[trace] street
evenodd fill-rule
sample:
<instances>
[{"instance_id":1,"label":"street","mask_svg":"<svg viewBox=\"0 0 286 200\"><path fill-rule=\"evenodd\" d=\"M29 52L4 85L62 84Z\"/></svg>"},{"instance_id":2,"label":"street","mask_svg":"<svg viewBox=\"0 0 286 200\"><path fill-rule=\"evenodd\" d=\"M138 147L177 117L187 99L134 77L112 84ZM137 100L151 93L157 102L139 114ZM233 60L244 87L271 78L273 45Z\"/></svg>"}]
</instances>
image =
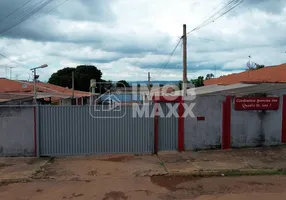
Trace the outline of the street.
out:
<instances>
[{"instance_id":1,"label":"street","mask_svg":"<svg viewBox=\"0 0 286 200\"><path fill-rule=\"evenodd\" d=\"M37 180L26 183L18 183L0 186L0 199L11 200L34 200L45 199L49 200L62 199L70 199L83 200L87 199L112 200L143 199L162 199L166 200L177 199L187 199L208 200L212 199L223 200L237 200L241 199L266 200L270 199L281 200L286 198L286 177L274 176L244 177L227 177L205 178L199 179L176 177L171 178L160 176L159 177L129 178L101 178L89 181L75 180Z\"/></svg>"},{"instance_id":2,"label":"street","mask_svg":"<svg viewBox=\"0 0 286 200\"><path fill-rule=\"evenodd\" d=\"M211 199L226 200L251 199L263 200L270 199L286 199L286 177L283 172L267 169L271 171L263 171L263 168L271 156L273 165L282 167L282 157L273 157L272 154L281 155L277 153L285 150L283 149L274 149L255 149L228 151L221 151L203 152L195 154L195 152L177 153L170 153L157 156L145 155L146 156L123 155L85 156L53 158L1 158L0 163L0 199L9 200L33 200L44 199L48 200L63 199L70 199L83 200L87 199L112 200L145 199L161 199L165 200L186 199L208 200ZM215 177L202 177L200 173L204 168L206 171L211 167L218 170L227 169L239 170L232 165L227 164L230 160L231 155L236 158L247 160L247 163L259 163L258 159L263 162L256 166L261 176L242 176L248 171L235 171L237 176L230 176L234 174L219 174L215 173ZM188 175L188 172L197 173L198 175ZM174 173L177 169L185 173ZM249 169L241 167L245 170L253 171L253 168ZM268 176L262 174L268 172Z\"/></svg>"}]
</instances>

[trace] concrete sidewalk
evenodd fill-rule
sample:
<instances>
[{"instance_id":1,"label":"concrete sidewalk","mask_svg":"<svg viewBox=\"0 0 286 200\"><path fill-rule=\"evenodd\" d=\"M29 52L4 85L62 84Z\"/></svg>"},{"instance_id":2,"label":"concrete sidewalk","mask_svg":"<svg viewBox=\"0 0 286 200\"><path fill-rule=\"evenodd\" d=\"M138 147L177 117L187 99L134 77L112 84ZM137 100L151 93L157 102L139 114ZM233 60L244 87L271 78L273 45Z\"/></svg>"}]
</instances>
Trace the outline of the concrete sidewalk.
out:
<instances>
[{"instance_id":1,"label":"concrete sidewalk","mask_svg":"<svg viewBox=\"0 0 286 200\"><path fill-rule=\"evenodd\" d=\"M43 158L23 157L0 157L0 184L4 182L25 182L29 181L36 172L42 167L46 165L49 160L48 158Z\"/></svg>"},{"instance_id":2,"label":"concrete sidewalk","mask_svg":"<svg viewBox=\"0 0 286 200\"><path fill-rule=\"evenodd\" d=\"M247 175L265 175L286 174L286 147L270 147L272 148L239 149L223 151L217 150L202 151L198 152L190 151L181 153L177 152L160 152L159 155L144 155L140 156L128 155L103 155L75 156L56 158L51 163L49 158L0 158L0 182L7 181L13 182L26 181L37 179L70 180L92 180L100 178L116 178L149 177L167 175L192 175L196 176Z\"/></svg>"},{"instance_id":3,"label":"concrete sidewalk","mask_svg":"<svg viewBox=\"0 0 286 200\"><path fill-rule=\"evenodd\" d=\"M248 175L271 174L285 174L286 170L286 147L270 147L268 148L261 148L225 150L213 150L196 152L192 151L182 152L184 153L172 152L161 152L158 156L166 168L169 174L182 174L205 175L234 175L238 173L237 175L242 174Z\"/></svg>"}]
</instances>

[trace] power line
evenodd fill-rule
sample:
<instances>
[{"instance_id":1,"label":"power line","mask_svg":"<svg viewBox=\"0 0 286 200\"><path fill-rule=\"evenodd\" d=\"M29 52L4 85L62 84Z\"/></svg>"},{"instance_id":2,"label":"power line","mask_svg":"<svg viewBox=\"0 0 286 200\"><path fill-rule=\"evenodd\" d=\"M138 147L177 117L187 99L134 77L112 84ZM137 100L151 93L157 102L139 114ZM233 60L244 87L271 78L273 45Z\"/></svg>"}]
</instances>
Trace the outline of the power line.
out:
<instances>
[{"instance_id":1,"label":"power line","mask_svg":"<svg viewBox=\"0 0 286 200\"><path fill-rule=\"evenodd\" d=\"M208 17L198 26L192 30L187 33L188 35L191 31L192 32L199 29L207 23L211 22L209 21L214 21L211 19L221 12L226 9L231 5L234 3L237 3L234 1L239 1L237 0L231 0L228 2L221 8L217 11L212 14L212 15ZM217 7L215 10L224 2L223 0Z\"/></svg>"},{"instance_id":2,"label":"power line","mask_svg":"<svg viewBox=\"0 0 286 200\"><path fill-rule=\"evenodd\" d=\"M194 36L195 39L204 40L204 41L217 42L225 42L227 41L219 40L215 40L207 38L200 37Z\"/></svg>"},{"instance_id":3,"label":"power line","mask_svg":"<svg viewBox=\"0 0 286 200\"><path fill-rule=\"evenodd\" d=\"M222 8L221 8L217 11L212 14L212 15L208 17L203 21L201 25L202 25L209 22L210 20L211 22L213 17L214 17L221 12L227 9L234 4L237 3L238 0L231 0L227 2L226 3ZM217 7L216 10L222 3L223 5L223 0Z\"/></svg>"},{"instance_id":4,"label":"power line","mask_svg":"<svg viewBox=\"0 0 286 200\"><path fill-rule=\"evenodd\" d=\"M33 0L29 0L23 4L19 7L10 13L2 19L1 18L0 23L2 22L9 17L19 10Z\"/></svg>"},{"instance_id":5,"label":"power line","mask_svg":"<svg viewBox=\"0 0 286 200\"><path fill-rule=\"evenodd\" d=\"M176 50L180 43L182 39L183 38L180 38L172 52L170 54L167 60L164 64L160 72L156 75L154 79L158 77L163 71L167 66L169 63Z\"/></svg>"},{"instance_id":6,"label":"power line","mask_svg":"<svg viewBox=\"0 0 286 200\"><path fill-rule=\"evenodd\" d=\"M37 18L33 18L35 19L28 21L31 22L32 22L39 19L49 13L61 6L69 0L65 0L63 1L54 7L49 10L48 10L42 14L43 15Z\"/></svg>"},{"instance_id":7,"label":"power line","mask_svg":"<svg viewBox=\"0 0 286 200\"><path fill-rule=\"evenodd\" d=\"M209 17L205 20L199 25L187 33L187 35L206 26L211 23L215 21L229 12L235 8L243 2L245 0L230 0L229 2L216 12L214 13ZM215 16L219 14L216 18ZM222 4L222 3L223 2L219 3ZM218 13L222 13L220 14Z\"/></svg>"},{"instance_id":8,"label":"power line","mask_svg":"<svg viewBox=\"0 0 286 200\"><path fill-rule=\"evenodd\" d=\"M65 0L56 6L52 8L46 12L45 11L44 15L56 9L68 1L69 0Z\"/></svg>"},{"instance_id":9,"label":"power line","mask_svg":"<svg viewBox=\"0 0 286 200\"><path fill-rule=\"evenodd\" d=\"M27 14L17 22L9 28L6 29L0 33L1 36L3 34L15 27L23 22L29 18L43 8L53 1L54 0L48 0L46 1L39 6L38 7Z\"/></svg>"},{"instance_id":10,"label":"power line","mask_svg":"<svg viewBox=\"0 0 286 200\"><path fill-rule=\"evenodd\" d=\"M241 4L244 0L240 0L239 3L236 4L229 8L230 9L226 11L220 15L212 21L209 22L203 26L201 28L208 25L209 24L215 21L229 12Z\"/></svg>"},{"instance_id":11,"label":"power line","mask_svg":"<svg viewBox=\"0 0 286 200\"><path fill-rule=\"evenodd\" d=\"M25 65L17 62L18 62L10 59L8 57L0 53L0 56L4 57L4 58L17 65L17 66L27 69L27 68L25 68L26 67L29 67ZM24 67L23 66L24 66Z\"/></svg>"}]
</instances>

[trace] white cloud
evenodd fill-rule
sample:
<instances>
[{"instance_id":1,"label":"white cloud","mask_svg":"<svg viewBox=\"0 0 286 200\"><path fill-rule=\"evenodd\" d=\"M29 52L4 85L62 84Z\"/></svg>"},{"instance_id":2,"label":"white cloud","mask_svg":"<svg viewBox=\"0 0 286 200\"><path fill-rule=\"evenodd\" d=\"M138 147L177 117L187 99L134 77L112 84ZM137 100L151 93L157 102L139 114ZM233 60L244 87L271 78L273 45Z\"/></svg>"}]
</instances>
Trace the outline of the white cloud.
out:
<instances>
[{"instance_id":1,"label":"white cloud","mask_svg":"<svg viewBox=\"0 0 286 200\"><path fill-rule=\"evenodd\" d=\"M91 1L75 0L66 3L53 12L45 16L39 15L39 19L28 21L4 34L5 37L0 37L0 53L7 55L10 59L23 63L24 67L13 68L13 74L18 75L18 79L27 79L29 68L46 63L50 66L40 71L42 80L47 80L52 73L64 67L74 67L80 64L94 64L102 70L104 79L118 80L122 79L133 80L146 80L148 71L155 79L166 80L178 80L182 78L181 65L182 60L181 47L178 48L168 66L162 72L160 71L182 32L182 24L186 23L188 30L191 30L212 14L222 0L183 0L179 2L175 0L157 0L152 2L145 0L131 1L133 0ZM265 65L273 65L285 62L285 48L286 16L285 1L275 1L246 1L233 11L198 31L188 35L188 78L194 78L198 76L216 72L217 76L245 69L249 54L253 61ZM15 4L7 2L0 2L0 20L23 1L19 0L13 0ZM5 66L15 66L15 64L0 57L0 77L5 75ZM9 20L1 26L9 26Z\"/></svg>"}]
</instances>

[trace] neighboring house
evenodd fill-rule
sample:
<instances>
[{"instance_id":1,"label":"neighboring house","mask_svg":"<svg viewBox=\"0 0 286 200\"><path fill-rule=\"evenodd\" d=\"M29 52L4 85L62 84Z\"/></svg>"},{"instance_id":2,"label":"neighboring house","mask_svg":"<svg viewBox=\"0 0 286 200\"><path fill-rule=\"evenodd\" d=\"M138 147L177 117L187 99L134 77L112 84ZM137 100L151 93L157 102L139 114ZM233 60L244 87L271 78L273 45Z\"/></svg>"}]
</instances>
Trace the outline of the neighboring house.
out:
<instances>
[{"instance_id":1,"label":"neighboring house","mask_svg":"<svg viewBox=\"0 0 286 200\"><path fill-rule=\"evenodd\" d=\"M39 82L38 81L36 85L37 91L37 101L44 104L47 103L70 105L72 103L71 99L73 95L76 100L75 99L75 104L77 104L81 105L87 102L87 98L89 98L90 94L89 92L85 92L81 91L73 90L59 86L47 83ZM4 94L19 95L29 95L33 97L33 93L34 89L33 82L13 80L11 80L4 78L0 78L0 93Z\"/></svg>"},{"instance_id":2,"label":"neighboring house","mask_svg":"<svg viewBox=\"0 0 286 200\"><path fill-rule=\"evenodd\" d=\"M218 78L214 78L207 80L204 81L204 85L211 85L215 84L220 85L228 85L240 83L286 83L286 63L280 65L274 66L270 66L255 70L244 71L244 72L233 74L222 76Z\"/></svg>"},{"instance_id":3,"label":"neighboring house","mask_svg":"<svg viewBox=\"0 0 286 200\"><path fill-rule=\"evenodd\" d=\"M32 104L33 100L33 95L29 94L24 94L6 93L0 93L0 105L27 105Z\"/></svg>"},{"instance_id":4,"label":"neighboring house","mask_svg":"<svg viewBox=\"0 0 286 200\"><path fill-rule=\"evenodd\" d=\"M121 103L127 105L131 103L138 103L140 104L149 102L147 101L152 99L152 96L159 95L164 95L169 94L175 91L174 89L175 87L172 88L169 84L168 87L155 87L151 88L150 93L147 87L137 87L137 91L136 89L132 87L128 87L124 88L125 87L115 87L110 89L110 91L105 94L101 96L102 101L104 101L111 94L117 98Z\"/></svg>"},{"instance_id":5,"label":"neighboring house","mask_svg":"<svg viewBox=\"0 0 286 200\"><path fill-rule=\"evenodd\" d=\"M125 87L127 88L121 87L113 87L99 97L100 101L97 103L102 104L107 104L108 101L105 100L109 100L111 96L115 99L122 104L131 103L142 103L143 98L142 93L138 92L140 91L135 91L131 90L134 88L130 87Z\"/></svg>"}]
</instances>

